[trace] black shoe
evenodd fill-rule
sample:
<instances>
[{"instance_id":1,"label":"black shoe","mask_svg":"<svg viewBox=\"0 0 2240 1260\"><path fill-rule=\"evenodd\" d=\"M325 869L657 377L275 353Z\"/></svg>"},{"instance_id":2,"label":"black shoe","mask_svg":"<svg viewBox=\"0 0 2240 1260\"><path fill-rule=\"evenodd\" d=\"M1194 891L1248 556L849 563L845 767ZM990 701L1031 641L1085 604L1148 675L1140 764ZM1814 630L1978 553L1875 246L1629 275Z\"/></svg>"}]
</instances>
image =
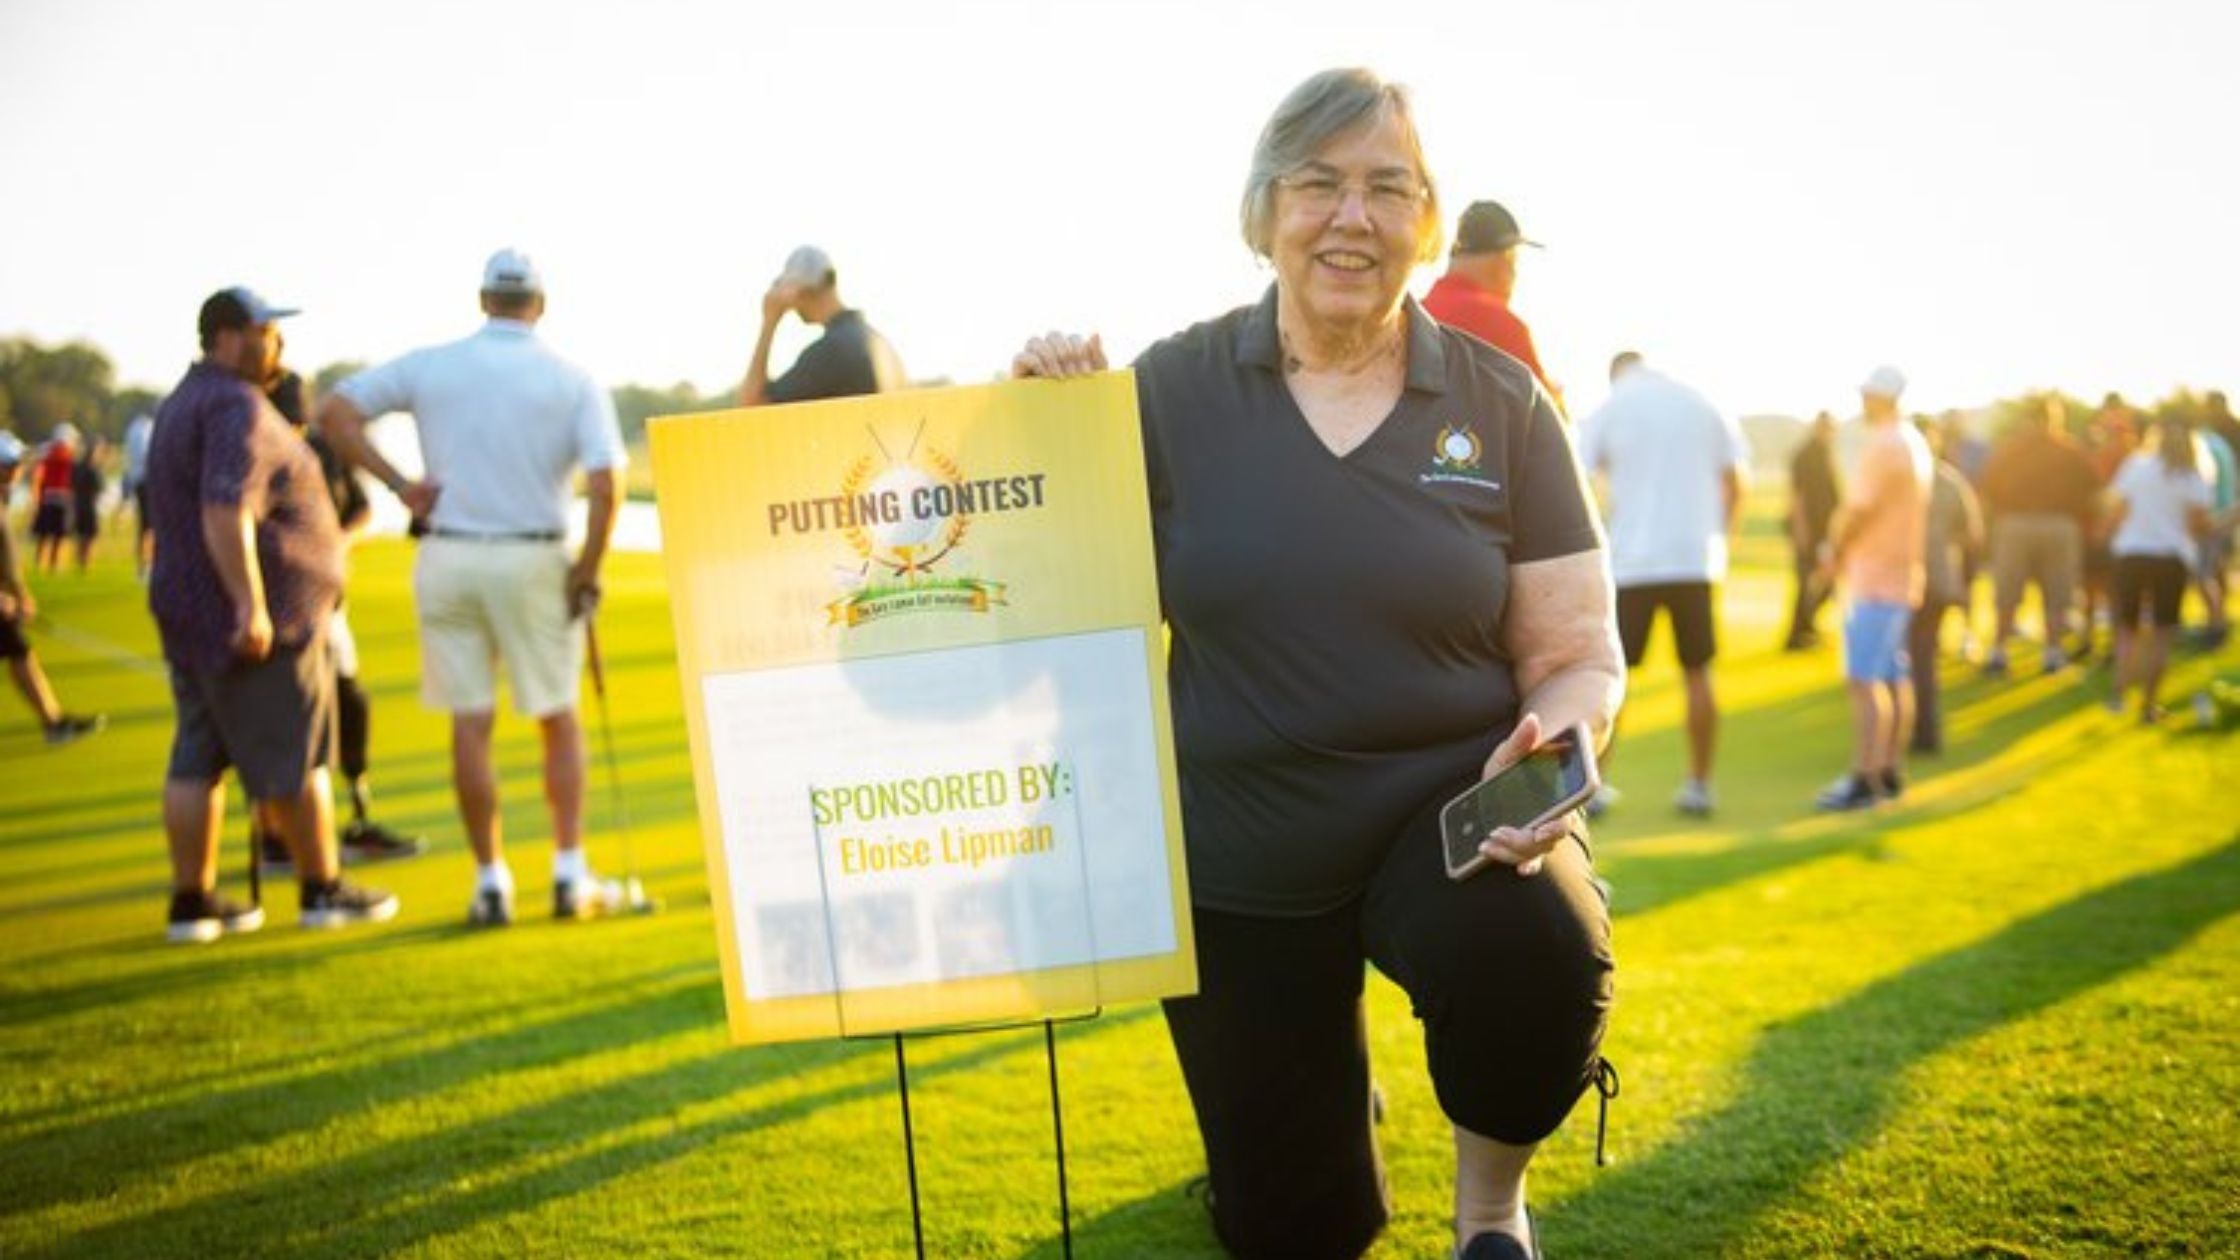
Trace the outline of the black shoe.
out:
<instances>
[{"instance_id":1,"label":"black shoe","mask_svg":"<svg viewBox=\"0 0 2240 1260\"><path fill-rule=\"evenodd\" d=\"M1876 786L1860 775L1853 773L1846 775L1816 797L1816 808L1831 812L1856 810L1871 807L1883 799Z\"/></svg>"},{"instance_id":2,"label":"black shoe","mask_svg":"<svg viewBox=\"0 0 2240 1260\"><path fill-rule=\"evenodd\" d=\"M338 878L325 884L304 884L300 886L300 925L305 928L338 928L357 923L382 922L394 918L400 904L395 896L384 891L352 885Z\"/></svg>"},{"instance_id":3,"label":"black shoe","mask_svg":"<svg viewBox=\"0 0 2240 1260\"><path fill-rule=\"evenodd\" d=\"M1894 768L1883 771L1876 786L1885 800L1899 800L1904 794L1904 782L1899 772Z\"/></svg>"},{"instance_id":4,"label":"black shoe","mask_svg":"<svg viewBox=\"0 0 2240 1260\"><path fill-rule=\"evenodd\" d=\"M105 727L106 719L104 715L74 715L65 713L44 729L45 742L50 746L62 746L99 731Z\"/></svg>"},{"instance_id":5,"label":"black shoe","mask_svg":"<svg viewBox=\"0 0 2240 1260\"><path fill-rule=\"evenodd\" d=\"M283 876L293 873L293 859L286 845L279 837L263 834L259 829L251 828L252 843L259 853L259 874L269 876Z\"/></svg>"},{"instance_id":6,"label":"black shoe","mask_svg":"<svg viewBox=\"0 0 2240 1260\"><path fill-rule=\"evenodd\" d=\"M257 931L265 923L262 907L242 905L216 893L196 890L175 892L170 905L167 936L172 943L206 943L228 933L243 933Z\"/></svg>"},{"instance_id":7,"label":"black shoe","mask_svg":"<svg viewBox=\"0 0 2240 1260\"><path fill-rule=\"evenodd\" d=\"M513 921L513 903L511 894L492 888L478 890L470 905L468 920L470 925L480 927L502 927L511 925Z\"/></svg>"},{"instance_id":8,"label":"black shoe","mask_svg":"<svg viewBox=\"0 0 2240 1260\"><path fill-rule=\"evenodd\" d=\"M1185 1198L1194 1201L1210 1217L1213 1208L1214 1198L1210 1183L1210 1174L1202 1174L1187 1181L1182 1188L1182 1193Z\"/></svg>"},{"instance_id":9,"label":"black shoe","mask_svg":"<svg viewBox=\"0 0 2240 1260\"><path fill-rule=\"evenodd\" d=\"M1525 1214L1530 1241L1529 1246L1506 1234L1489 1231L1474 1236L1458 1254L1457 1260L1541 1260L1536 1222L1527 1207Z\"/></svg>"},{"instance_id":10,"label":"black shoe","mask_svg":"<svg viewBox=\"0 0 2240 1260\"><path fill-rule=\"evenodd\" d=\"M363 819L356 819L344 828L340 838L340 854L344 864L365 864L412 857L422 853L426 845L421 838L402 836L379 824Z\"/></svg>"}]
</instances>

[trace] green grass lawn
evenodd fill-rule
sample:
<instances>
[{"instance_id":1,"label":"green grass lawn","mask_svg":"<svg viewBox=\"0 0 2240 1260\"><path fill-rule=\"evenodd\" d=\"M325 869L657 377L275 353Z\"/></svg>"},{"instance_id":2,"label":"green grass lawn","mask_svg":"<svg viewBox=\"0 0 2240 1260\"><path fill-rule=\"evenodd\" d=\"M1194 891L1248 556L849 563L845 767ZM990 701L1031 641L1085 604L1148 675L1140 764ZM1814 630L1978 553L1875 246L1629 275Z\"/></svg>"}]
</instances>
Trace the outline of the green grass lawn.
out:
<instances>
[{"instance_id":1,"label":"green grass lawn","mask_svg":"<svg viewBox=\"0 0 2240 1260\"><path fill-rule=\"evenodd\" d=\"M0 1254L7 1256L417 1255L906 1256L911 1234L890 1044L876 1041L743 1050L728 1047L661 574L654 557L618 557L604 616L616 731L643 874L670 907L661 917L561 927L543 917L548 862L533 729L511 717L501 727L506 818L526 914L511 932L463 928L471 865L451 810L444 724L419 707L404 544L374 543L358 555L351 600L373 692L379 815L427 833L432 854L367 874L404 898L396 923L332 936L297 932L285 890L265 932L193 950L163 943L166 874L156 803L171 714L141 591L119 559L38 584L48 623L35 642L67 704L109 712L104 736L49 751L12 698L0 706ZM2140 727L2101 711L2099 687L2030 675L1991 685L1950 667L1950 751L1917 766L1910 803L1866 817L1813 818L1809 798L1843 765L1847 726L1832 655L1772 652L1786 595L1778 546L1757 520L1726 598L1721 813L1711 826L1669 812L1680 756L1677 677L1661 660L1635 678L1612 778L1630 794L1598 830L1598 855L1616 890L1620 998L1607 1049L1625 1073L1606 1170L1593 1168L1594 1111L1583 1106L1537 1162L1531 1192L1553 1257L2236 1255L2240 1237L2240 737ZM1217 1255L1188 1183L1202 1160L1158 1012L1137 1005L1059 1030L1077 1250L1083 1257ZM1040 1029L914 1041L910 1051L930 1254L1055 1257L1059 1247ZM1398 1215L1377 1256L1444 1255L1449 1148L1405 1002L1378 979L1370 1011ZM2178 660L2172 698L2240 667L2231 650ZM595 760L593 855L610 872L621 865ZM225 869L238 892L245 850L236 802Z\"/></svg>"}]
</instances>

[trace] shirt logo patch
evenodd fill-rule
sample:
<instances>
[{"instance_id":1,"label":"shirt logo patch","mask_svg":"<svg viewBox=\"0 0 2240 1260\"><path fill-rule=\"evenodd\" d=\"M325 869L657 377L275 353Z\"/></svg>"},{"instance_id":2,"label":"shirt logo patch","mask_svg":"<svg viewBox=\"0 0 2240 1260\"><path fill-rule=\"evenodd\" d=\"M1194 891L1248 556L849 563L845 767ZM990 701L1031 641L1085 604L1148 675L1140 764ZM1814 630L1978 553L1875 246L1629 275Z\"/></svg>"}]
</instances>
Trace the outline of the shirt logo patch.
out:
<instances>
[{"instance_id":1,"label":"shirt logo patch","mask_svg":"<svg viewBox=\"0 0 2240 1260\"><path fill-rule=\"evenodd\" d=\"M1486 476L1481 467L1482 446L1474 430L1466 424L1461 426L1442 426L1435 441L1430 467L1418 475L1420 484L1453 483L1470 485L1497 492L1502 489L1499 482Z\"/></svg>"}]
</instances>

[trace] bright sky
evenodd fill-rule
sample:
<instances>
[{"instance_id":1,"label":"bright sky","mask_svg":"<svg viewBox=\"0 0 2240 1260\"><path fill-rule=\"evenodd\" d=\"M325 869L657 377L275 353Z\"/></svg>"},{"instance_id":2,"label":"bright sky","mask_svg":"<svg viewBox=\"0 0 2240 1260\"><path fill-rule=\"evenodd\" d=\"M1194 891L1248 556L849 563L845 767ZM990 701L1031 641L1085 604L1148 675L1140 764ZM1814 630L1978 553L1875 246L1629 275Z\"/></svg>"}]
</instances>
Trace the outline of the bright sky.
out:
<instances>
[{"instance_id":1,"label":"bright sky","mask_svg":"<svg viewBox=\"0 0 2240 1260\"><path fill-rule=\"evenodd\" d=\"M1516 302L1576 406L1599 400L1608 355L1633 346L1737 412L1853 410L1856 382L1879 360L1909 372L1915 409L1970 405L2037 386L2153 397L2175 386L2240 388L2240 5L2226 0L1871 0L1867 2L1549 0L1435 4L866 0L825 6L429 0L0 0L0 165L10 184L0 246L0 334L96 341L128 381L168 387L194 353L191 318L203 295L234 282L307 310L288 330L295 363L378 358L471 330L482 258L510 242L538 256L551 290L548 336L610 383L735 383L752 343L760 294L794 244L821 243L838 261L844 294L892 338L915 376L987 379L1033 331L1098 328L1123 360L1159 336L1257 297L1268 278L1237 238L1235 207L1253 139L1283 92L1317 68L1359 63L1411 85L1449 217L1475 196L1501 199L1548 249L1528 256ZM794 326L780 344L781 365L806 339Z\"/></svg>"}]
</instances>

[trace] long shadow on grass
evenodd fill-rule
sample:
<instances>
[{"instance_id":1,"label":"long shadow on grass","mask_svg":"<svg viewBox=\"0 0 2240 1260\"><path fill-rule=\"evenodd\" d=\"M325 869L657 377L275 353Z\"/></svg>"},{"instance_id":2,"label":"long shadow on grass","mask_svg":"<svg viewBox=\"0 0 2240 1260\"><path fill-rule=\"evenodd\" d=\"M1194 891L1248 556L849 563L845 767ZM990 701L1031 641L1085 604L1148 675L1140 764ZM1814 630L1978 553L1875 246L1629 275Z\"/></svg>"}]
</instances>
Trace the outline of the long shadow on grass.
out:
<instances>
[{"instance_id":1,"label":"long shadow on grass","mask_svg":"<svg viewBox=\"0 0 2240 1260\"><path fill-rule=\"evenodd\" d=\"M64 960L100 958L117 965L145 961L149 965L93 981L56 983L46 973L0 981L0 1026L15 1031L89 1010L114 1008L156 998L173 999L200 989L252 985L268 974L292 972L305 964L305 953L289 947L283 930L239 941L222 952L185 951L164 941L155 929L158 920L151 915L149 931L126 942L111 941L66 948L38 957L46 969ZM353 957L366 965L382 965L372 955L424 946L477 933L460 919L419 920L348 940L316 945L318 961L329 964L337 956ZM690 859L640 867L640 877L658 891L682 881L704 872L704 864ZM294 884L289 877L268 878L265 904L275 928L286 929L293 914ZM144 888L124 892L102 891L48 902L11 905L9 911L39 911L61 903L86 904L150 895ZM160 904L161 893L153 896L151 906Z\"/></svg>"},{"instance_id":2,"label":"long shadow on grass","mask_svg":"<svg viewBox=\"0 0 2240 1260\"><path fill-rule=\"evenodd\" d=\"M1785 784L1786 801L1777 799L1771 811L1746 799L1735 810L1722 810L1722 818L1735 813L1748 826L1811 814L1814 794L1847 766L1851 718L1844 695L1832 685L1829 691L1798 696L1784 702L1727 716L1723 726L1721 778L1732 787L1744 779ZM1948 727L1947 749L1937 757L1912 757L1907 770L1918 782L1968 771L2031 734L2091 708L2097 694L2082 686L2043 686L1997 716L1960 736L1949 731L1974 703L2005 698L2020 684L1972 682L1948 689L1945 698ZM1622 786L1628 766L1645 763L1676 768L1684 764L1682 732L1668 727L1624 745L1613 773ZM1650 793L1643 806L1662 815L1665 806ZM1669 828L1653 822L1633 839Z\"/></svg>"},{"instance_id":3,"label":"long shadow on grass","mask_svg":"<svg viewBox=\"0 0 2240 1260\"><path fill-rule=\"evenodd\" d=\"M2002 783L1978 794L1961 795L1882 813L1850 815L1829 821L1828 830L1787 837L1779 827L1740 837L1732 846L1707 852L1637 853L1623 847L1597 854L1597 864L1613 885L1612 912L1619 918L1648 913L1731 885L1841 854L1880 857L1892 833L1959 817L1990 807L2018 785ZM2044 774L2102 749L2102 744L2082 738L2056 753L2049 753L2034 763L2033 774Z\"/></svg>"},{"instance_id":4,"label":"long shadow on grass","mask_svg":"<svg viewBox=\"0 0 2240 1260\"><path fill-rule=\"evenodd\" d=\"M58 874L79 876L97 869L163 872L160 823L153 817L160 795L158 770L146 788L11 811L10 824L39 817L80 816L78 820L34 828L11 827L0 834L0 849L27 849L144 832L151 843L145 855L126 855L24 873L31 880ZM618 733L616 755L631 823L655 826L697 813L696 798L681 727L672 722L648 722ZM509 834L533 837L544 833L547 823L541 792L541 753L531 744L502 747L497 766ZM379 766L381 787L388 796L450 799L450 751L443 749L384 758ZM611 788L602 754L593 760L588 819L596 838L613 830ZM441 804L406 813L385 810L379 817L392 825L439 833L455 828L456 814ZM237 789L229 791L229 828L245 818L245 804ZM143 896L149 885L143 877L119 896ZM233 853L221 847L222 874L231 874ZM86 821L83 815L106 813Z\"/></svg>"},{"instance_id":5,"label":"long shadow on grass","mask_svg":"<svg viewBox=\"0 0 2240 1260\"><path fill-rule=\"evenodd\" d=\"M140 1254L156 1239L189 1255L239 1251L252 1239L292 1256L354 1256L398 1251L496 1219L531 1215L540 1206L701 1151L708 1146L852 1103L894 1096L895 1082L884 1072L686 1124L680 1123L508 1175L506 1163L721 1100L769 1082L887 1053L885 1041L826 1041L748 1051L722 1050L477 1121L472 1128L386 1143L256 1183L247 1193L217 1193L180 1206L94 1228L26 1255ZM947 1055L913 1060L913 1085L972 1069L1040 1046L1040 1031L984 1036ZM896 1255L906 1252L908 1233L900 1152L883 1144L863 1153L868 1183L891 1182L892 1193L866 1197L864 1216L891 1219ZM1156 1012L1149 1004L1101 1020L1099 1031L1130 1025ZM775 1249L799 1253L813 1248L811 1239L774 1241ZM709 1240L711 1251L737 1247L738 1240ZM566 1251L565 1239L548 1239L545 1248ZM772 1184L782 1186L790 1175L780 1170Z\"/></svg>"},{"instance_id":6,"label":"long shadow on grass","mask_svg":"<svg viewBox=\"0 0 2240 1260\"><path fill-rule=\"evenodd\" d=\"M0 1148L0 1182L8 1185L8 1203L13 1213L109 1192L121 1166L142 1174L324 1125L337 1117L435 1093L492 1075L539 1067L722 1023L720 984L712 978L702 982L634 990L626 1000L574 1010L558 1018L530 1021L426 1051L360 1063L338 1070L206 1093L34 1135Z\"/></svg>"},{"instance_id":7,"label":"long shadow on grass","mask_svg":"<svg viewBox=\"0 0 2240 1260\"><path fill-rule=\"evenodd\" d=\"M1569 1237L1582 1255L1720 1255L1750 1229L1752 1220L1878 1130L1896 1104L1901 1079L1911 1066L1946 1049L2118 978L2165 955L2240 908L2240 836L2233 841L2177 867L2138 876L2019 921L1985 941L1922 963L1827 1008L1767 1030L1742 1071L1742 1094L1726 1107L1691 1124L1669 1144L1590 1183L1586 1191L1547 1208L1551 1237Z\"/></svg>"},{"instance_id":8,"label":"long shadow on grass","mask_svg":"<svg viewBox=\"0 0 2240 1260\"><path fill-rule=\"evenodd\" d=\"M0 827L0 847L18 847L30 843L18 827L20 823L100 811L137 810L138 825L148 825L159 807L163 768L159 760L152 763L143 779L126 788L99 794L84 793L39 804L11 804L6 811L5 827ZM10 766L10 776L25 773L28 767ZM80 748L74 745L72 750L53 754L58 757L70 755ZM82 746L89 751L96 746Z\"/></svg>"},{"instance_id":9,"label":"long shadow on grass","mask_svg":"<svg viewBox=\"0 0 2240 1260\"><path fill-rule=\"evenodd\" d=\"M1791 741L1769 747L1746 747L1732 759L1743 764L1729 773L1784 778L1797 784L1796 811L1739 837L1732 846L1713 851L1676 854L1640 853L1631 850L1656 833L1640 832L1596 839L1597 862L1615 885L1614 910L1621 915L1642 914L1735 883L1842 853L1875 853L1892 831L1959 816L1989 806L2025 782L2020 772L1939 800L1826 820L1829 830L1789 837L1782 832L1810 815L1811 774L1827 767L1800 760L1796 747L1816 748L1814 741ZM1964 773L2012 742L2091 703L2083 694L2061 691L2040 696L1989 723L1934 762L1915 762L1917 771L1935 767L1931 774L1916 776L1916 787L1927 786L1938 773ZM2030 778L2105 749L2105 743L2080 730L2078 738L2032 761ZM1800 701L1780 708L1765 719L1781 730L1794 733L1804 721L1829 720L1818 704Z\"/></svg>"},{"instance_id":10,"label":"long shadow on grass","mask_svg":"<svg viewBox=\"0 0 2240 1260\"><path fill-rule=\"evenodd\" d=\"M1092 1257L1157 1255L1222 1256L1205 1204L1189 1193L1190 1178L1152 1191L1091 1218L1076 1217L1070 1225L1078 1253ZM1059 1260L1065 1253L1060 1239L1054 1237L1031 1247L1022 1254L1021 1260ZM1051 1229L1056 1229L1054 1205Z\"/></svg>"}]
</instances>

